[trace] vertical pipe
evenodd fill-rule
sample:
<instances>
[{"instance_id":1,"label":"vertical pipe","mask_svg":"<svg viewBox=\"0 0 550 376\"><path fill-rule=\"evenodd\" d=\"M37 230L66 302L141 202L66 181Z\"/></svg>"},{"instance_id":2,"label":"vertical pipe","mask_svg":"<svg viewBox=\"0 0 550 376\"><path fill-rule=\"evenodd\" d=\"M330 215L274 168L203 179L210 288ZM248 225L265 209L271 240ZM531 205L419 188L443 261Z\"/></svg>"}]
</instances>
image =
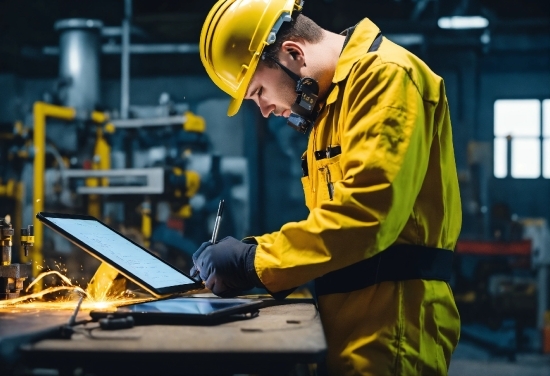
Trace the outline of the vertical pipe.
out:
<instances>
[{"instance_id":1,"label":"vertical pipe","mask_svg":"<svg viewBox=\"0 0 550 376\"><path fill-rule=\"evenodd\" d=\"M129 111L129 84L130 62L130 22L132 15L132 0L125 0L124 19L122 23L122 40L121 63L121 104L120 115L122 119L127 119Z\"/></svg>"},{"instance_id":2,"label":"vertical pipe","mask_svg":"<svg viewBox=\"0 0 550 376\"><path fill-rule=\"evenodd\" d=\"M97 127L96 134L96 142L94 150L94 154L92 168L95 170L107 170L111 168L110 157L110 147L104 136L102 127ZM99 195L95 194L88 195L88 214L97 218L101 218L101 200ZM86 181L86 186L96 187L97 186L109 186L108 178L88 178Z\"/></svg>"},{"instance_id":3,"label":"vertical pipe","mask_svg":"<svg viewBox=\"0 0 550 376\"><path fill-rule=\"evenodd\" d=\"M62 106L72 107L86 111L92 111L99 105L100 89L100 75L101 29L103 25L101 21L88 19L66 19L56 22L54 27L60 34L60 43L59 76L61 85L59 89L61 98Z\"/></svg>"},{"instance_id":4,"label":"vertical pipe","mask_svg":"<svg viewBox=\"0 0 550 376\"><path fill-rule=\"evenodd\" d=\"M144 247L149 249L150 245L150 240L152 233L152 219L151 217L152 213L151 202L147 198L141 205L141 215L142 221L141 228L143 237Z\"/></svg>"},{"instance_id":5,"label":"vertical pipe","mask_svg":"<svg viewBox=\"0 0 550 376\"><path fill-rule=\"evenodd\" d=\"M35 215L44 209L43 199L44 195L44 190L43 179L45 171L45 139L46 135L45 124L45 114L42 102L35 102L33 110L34 121L33 138L34 153L33 174L33 212ZM35 218L33 218L34 223L35 242L30 258L33 263L33 274L35 274L36 266L42 266L43 258L42 252L43 234L43 228L40 222Z\"/></svg>"},{"instance_id":6,"label":"vertical pipe","mask_svg":"<svg viewBox=\"0 0 550 376\"><path fill-rule=\"evenodd\" d=\"M35 101L33 108L33 119L34 123L33 130L33 146L34 150L33 169L33 213L36 214L44 210L44 183L43 179L45 174L46 118L49 116L66 120L73 120L75 116L76 112L74 108L62 107ZM41 265L43 261L42 247L43 243L43 226L35 217L33 221L35 241L30 257L32 261L35 265ZM40 281L36 286L39 291L43 285ZM33 267L33 275L37 269Z\"/></svg>"}]
</instances>

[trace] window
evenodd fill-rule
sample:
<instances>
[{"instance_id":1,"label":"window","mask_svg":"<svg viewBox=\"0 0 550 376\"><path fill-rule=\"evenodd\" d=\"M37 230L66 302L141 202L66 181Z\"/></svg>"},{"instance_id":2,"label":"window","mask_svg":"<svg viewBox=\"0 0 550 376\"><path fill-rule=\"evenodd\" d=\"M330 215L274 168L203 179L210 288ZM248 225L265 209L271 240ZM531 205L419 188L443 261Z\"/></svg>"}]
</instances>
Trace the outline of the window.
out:
<instances>
[{"instance_id":1,"label":"window","mask_svg":"<svg viewBox=\"0 0 550 376\"><path fill-rule=\"evenodd\" d=\"M494 176L498 178L512 177L513 178L530 179L542 177L550 179L550 98L542 101L535 99L525 99L523 100L496 100L494 106Z\"/></svg>"}]
</instances>

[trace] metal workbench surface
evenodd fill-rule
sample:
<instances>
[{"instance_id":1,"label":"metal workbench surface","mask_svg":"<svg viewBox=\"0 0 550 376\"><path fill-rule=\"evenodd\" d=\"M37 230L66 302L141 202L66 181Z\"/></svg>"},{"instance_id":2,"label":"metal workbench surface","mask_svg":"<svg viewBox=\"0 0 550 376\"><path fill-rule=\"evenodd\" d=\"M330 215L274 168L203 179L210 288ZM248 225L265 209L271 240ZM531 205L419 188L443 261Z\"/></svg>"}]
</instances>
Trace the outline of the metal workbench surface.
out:
<instances>
[{"instance_id":1,"label":"metal workbench surface","mask_svg":"<svg viewBox=\"0 0 550 376\"><path fill-rule=\"evenodd\" d=\"M198 374L268 373L283 374L298 364L310 364L322 361L326 351L326 342L318 313L314 305L307 303L294 303L261 308L258 316L252 319L235 321L212 326L184 325L149 325L114 331L92 330L92 337L80 333L74 334L70 340L56 339L44 339L32 344L22 346L23 362L27 367L53 368L72 375L74 369L80 368L93 375ZM97 322L75 327L78 332L97 325Z\"/></svg>"}]
</instances>

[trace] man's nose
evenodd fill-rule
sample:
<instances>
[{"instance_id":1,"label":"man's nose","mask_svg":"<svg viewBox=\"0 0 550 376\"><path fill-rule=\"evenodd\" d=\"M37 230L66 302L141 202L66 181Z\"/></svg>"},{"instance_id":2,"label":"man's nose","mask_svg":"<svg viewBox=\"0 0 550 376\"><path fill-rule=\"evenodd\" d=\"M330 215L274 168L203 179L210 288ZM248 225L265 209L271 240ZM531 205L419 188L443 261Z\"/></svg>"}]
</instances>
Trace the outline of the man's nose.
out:
<instances>
[{"instance_id":1,"label":"man's nose","mask_svg":"<svg viewBox=\"0 0 550 376\"><path fill-rule=\"evenodd\" d=\"M260 100L259 102L259 106L263 117L264 116L266 118L274 111L276 106L272 104L267 103L264 101Z\"/></svg>"}]
</instances>

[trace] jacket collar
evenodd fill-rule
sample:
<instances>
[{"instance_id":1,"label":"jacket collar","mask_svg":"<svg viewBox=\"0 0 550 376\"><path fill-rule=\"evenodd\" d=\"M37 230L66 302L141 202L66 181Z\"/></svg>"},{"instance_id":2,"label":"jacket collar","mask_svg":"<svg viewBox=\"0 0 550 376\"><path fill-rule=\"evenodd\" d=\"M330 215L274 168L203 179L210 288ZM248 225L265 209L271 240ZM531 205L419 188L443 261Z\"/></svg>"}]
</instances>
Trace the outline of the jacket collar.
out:
<instances>
[{"instance_id":1,"label":"jacket collar","mask_svg":"<svg viewBox=\"0 0 550 376\"><path fill-rule=\"evenodd\" d=\"M353 66L360 58L364 56L380 31L378 27L371 21L367 17L357 24L354 31L342 52L339 58L338 62L332 82L336 84L345 79L349 74ZM334 84L331 92L327 98L326 104L331 104L336 100L338 92L338 86Z\"/></svg>"}]
</instances>

